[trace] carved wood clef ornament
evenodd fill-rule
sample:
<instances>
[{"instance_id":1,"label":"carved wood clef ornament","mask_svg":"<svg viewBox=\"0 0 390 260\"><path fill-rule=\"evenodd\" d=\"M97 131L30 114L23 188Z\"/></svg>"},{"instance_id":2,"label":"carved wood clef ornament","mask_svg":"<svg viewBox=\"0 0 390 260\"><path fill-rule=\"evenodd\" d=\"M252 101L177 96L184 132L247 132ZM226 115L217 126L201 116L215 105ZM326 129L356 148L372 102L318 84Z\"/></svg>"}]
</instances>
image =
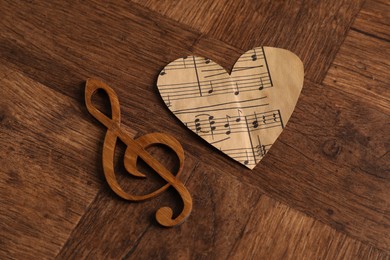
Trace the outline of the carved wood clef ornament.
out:
<instances>
[{"instance_id":1,"label":"carved wood clef ornament","mask_svg":"<svg viewBox=\"0 0 390 260\"><path fill-rule=\"evenodd\" d=\"M183 169L184 157L184 151L180 143L173 137L167 134L161 133L155 133L147 134L133 140L120 126L120 110L119 101L115 91L106 84L96 79L88 79L86 83L85 94L85 100L86 106L91 115L93 116L107 128L103 146L103 166L105 177L110 187L116 194L124 199L131 201L142 201L159 195L171 186L179 193L183 201L184 206L182 212L175 218L173 218L173 212L171 208L167 207L160 208L156 213L156 219L161 226L170 227L180 224L186 220L190 214L192 209L192 198L188 191L182 182L178 179ZM162 177L168 184L146 195L132 195L123 190L117 181L114 170L114 156L116 144L118 138L127 145L124 158L124 165L126 170L133 176L146 178L146 176L137 170L137 159L140 158ZM179 159L179 169L176 175L173 174L168 170L157 160L144 149L155 144L161 144L169 147L176 153ZM112 111L112 118L109 118L95 107L92 103L92 97L98 89L105 91L108 95Z\"/></svg>"}]
</instances>

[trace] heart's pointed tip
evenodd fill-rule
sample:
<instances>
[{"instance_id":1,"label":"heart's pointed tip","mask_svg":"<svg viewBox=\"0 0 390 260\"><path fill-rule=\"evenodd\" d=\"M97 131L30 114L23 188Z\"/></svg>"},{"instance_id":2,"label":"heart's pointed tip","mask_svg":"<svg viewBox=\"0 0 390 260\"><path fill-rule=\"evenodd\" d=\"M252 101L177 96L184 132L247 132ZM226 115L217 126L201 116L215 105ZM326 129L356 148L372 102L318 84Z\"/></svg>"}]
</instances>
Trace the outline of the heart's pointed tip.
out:
<instances>
[{"instance_id":1,"label":"heart's pointed tip","mask_svg":"<svg viewBox=\"0 0 390 260\"><path fill-rule=\"evenodd\" d=\"M257 162L254 166L253 164L249 164L247 160L246 162L238 161L236 159L236 163L237 162L244 166L250 170L252 170L256 167L259 162Z\"/></svg>"},{"instance_id":2,"label":"heart's pointed tip","mask_svg":"<svg viewBox=\"0 0 390 260\"><path fill-rule=\"evenodd\" d=\"M250 165L245 165L249 170L253 170L257 165L253 165L249 166Z\"/></svg>"}]
</instances>

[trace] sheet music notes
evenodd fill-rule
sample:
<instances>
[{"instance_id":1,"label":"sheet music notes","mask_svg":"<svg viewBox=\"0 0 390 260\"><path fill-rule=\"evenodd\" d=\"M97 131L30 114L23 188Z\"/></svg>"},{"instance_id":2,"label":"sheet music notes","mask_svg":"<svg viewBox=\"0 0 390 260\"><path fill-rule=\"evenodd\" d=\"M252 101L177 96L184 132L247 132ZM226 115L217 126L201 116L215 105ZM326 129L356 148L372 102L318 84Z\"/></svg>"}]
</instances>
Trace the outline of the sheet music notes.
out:
<instances>
[{"instance_id":1,"label":"sheet music notes","mask_svg":"<svg viewBox=\"0 0 390 260\"><path fill-rule=\"evenodd\" d=\"M263 158L282 131L293 110L303 84L303 65L297 56L286 50L268 47L259 47L244 53L237 61L229 75L224 68L207 58L193 56L177 59L166 66L160 73L157 84L161 97L172 112L191 130L224 153L251 169Z\"/></svg>"}]
</instances>

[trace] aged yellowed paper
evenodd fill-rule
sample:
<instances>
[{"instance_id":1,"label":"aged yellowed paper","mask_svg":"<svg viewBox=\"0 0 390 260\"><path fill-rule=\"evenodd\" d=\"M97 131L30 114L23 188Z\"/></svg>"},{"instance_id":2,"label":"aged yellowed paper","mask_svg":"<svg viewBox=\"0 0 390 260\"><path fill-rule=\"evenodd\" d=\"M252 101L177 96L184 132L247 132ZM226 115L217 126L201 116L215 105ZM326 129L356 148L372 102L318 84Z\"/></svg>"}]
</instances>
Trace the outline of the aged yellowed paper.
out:
<instances>
[{"instance_id":1,"label":"aged yellowed paper","mask_svg":"<svg viewBox=\"0 0 390 260\"><path fill-rule=\"evenodd\" d=\"M302 62L296 55L287 50L269 47L258 47L243 54L237 61L230 74L223 68L210 59L193 56L177 59L166 66L160 73L157 84L161 96L167 106L186 126L216 148L252 170L267 152L283 130L293 111L303 85L304 71Z\"/></svg>"}]
</instances>

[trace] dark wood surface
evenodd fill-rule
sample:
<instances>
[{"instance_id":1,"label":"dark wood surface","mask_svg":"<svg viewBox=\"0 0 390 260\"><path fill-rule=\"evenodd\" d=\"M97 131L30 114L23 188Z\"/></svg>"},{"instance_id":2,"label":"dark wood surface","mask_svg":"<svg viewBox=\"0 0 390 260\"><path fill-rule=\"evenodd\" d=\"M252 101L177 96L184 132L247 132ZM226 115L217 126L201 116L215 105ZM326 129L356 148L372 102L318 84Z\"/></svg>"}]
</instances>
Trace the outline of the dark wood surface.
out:
<instances>
[{"instance_id":1,"label":"dark wood surface","mask_svg":"<svg viewBox=\"0 0 390 260\"><path fill-rule=\"evenodd\" d=\"M83 258L178 259L390 259L390 90L389 2L383 0L349 1L156 1L36 1L21 2L0 0L0 166L0 258ZM286 48L294 52L303 60L305 67L305 83L296 108L287 126L268 154L254 170L249 170L210 147L187 129L170 113L159 96L156 85L157 74L169 61L191 54L209 57L229 70L240 55L250 48L263 45ZM106 129L88 114L84 102L84 84L88 77L100 78L114 88L120 99L123 125L133 138L152 132L164 132L176 136L181 142L186 153L185 167L181 179L187 186L193 198L193 212L187 221L179 227L168 229L159 226L154 217L155 210L167 204L179 212L182 205L176 193L170 190L154 200L138 203L129 203L117 197L110 189L105 181L101 163L102 144ZM125 175L122 162L125 145L119 144L116 158L120 181L129 192L143 194L164 184L145 164L139 167L149 175L146 180L132 179ZM160 147L153 147L149 151L167 167L174 170L178 163L173 154Z\"/></svg>"}]
</instances>

